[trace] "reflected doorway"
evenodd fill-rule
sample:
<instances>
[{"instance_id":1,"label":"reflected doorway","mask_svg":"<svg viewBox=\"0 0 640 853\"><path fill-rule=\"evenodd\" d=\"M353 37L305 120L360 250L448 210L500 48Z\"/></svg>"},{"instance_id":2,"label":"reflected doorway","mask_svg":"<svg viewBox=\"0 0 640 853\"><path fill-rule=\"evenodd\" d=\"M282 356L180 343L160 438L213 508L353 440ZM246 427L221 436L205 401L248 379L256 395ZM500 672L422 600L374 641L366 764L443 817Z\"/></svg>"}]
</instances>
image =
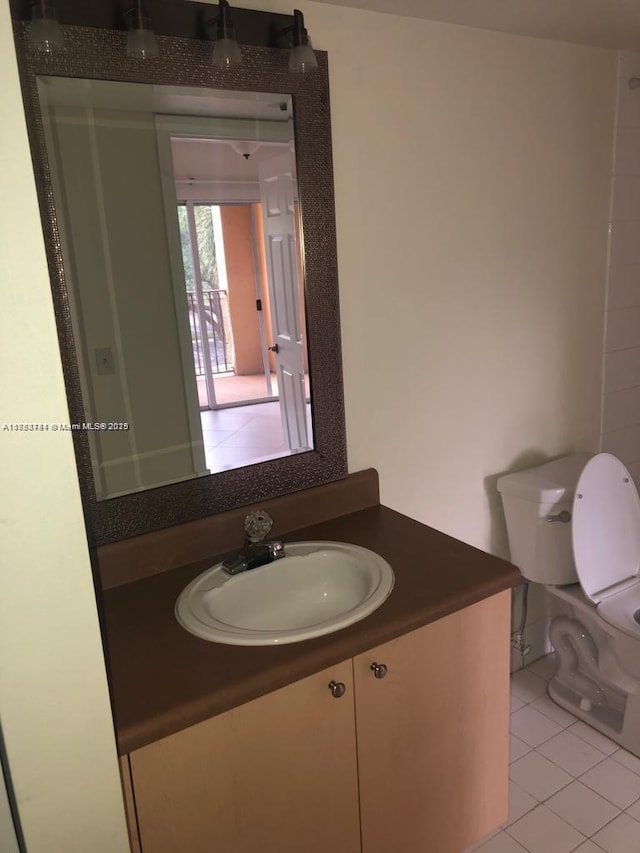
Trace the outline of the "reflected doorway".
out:
<instances>
[{"instance_id":1,"label":"reflected doorway","mask_svg":"<svg viewBox=\"0 0 640 853\"><path fill-rule=\"evenodd\" d=\"M278 457L292 451L285 440L274 353L269 345L274 336L265 256L262 206L261 202L220 204L182 199L177 207L192 353L197 386L207 467L212 473ZM304 383L307 446L311 445L312 428L308 369L305 362Z\"/></svg>"}]
</instances>

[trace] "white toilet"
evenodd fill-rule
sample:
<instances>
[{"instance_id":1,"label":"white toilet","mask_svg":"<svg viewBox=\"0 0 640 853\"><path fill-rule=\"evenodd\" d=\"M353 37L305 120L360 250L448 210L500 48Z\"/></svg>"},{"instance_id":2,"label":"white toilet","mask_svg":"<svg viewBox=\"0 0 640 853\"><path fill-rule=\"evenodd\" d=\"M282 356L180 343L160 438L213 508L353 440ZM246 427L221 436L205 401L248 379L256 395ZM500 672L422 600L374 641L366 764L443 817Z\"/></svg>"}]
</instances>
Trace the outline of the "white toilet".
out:
<instances>
[{"instance_id":1,"label":"white toilet","mask_svg":"<svg viewBox=\"0 0 640 853\"><path fill-rule=\"evenodd\" d=\"M502 477L497 481L505 512L512 561L529 581L544 584L550 596L552 618L548 635L558 655L558 671L549 684L549 694L557 703L640 757L640 501L635 484L626 468L615 456L604 454L568 456L531 469Z\"/></svg>"}]
</instances>

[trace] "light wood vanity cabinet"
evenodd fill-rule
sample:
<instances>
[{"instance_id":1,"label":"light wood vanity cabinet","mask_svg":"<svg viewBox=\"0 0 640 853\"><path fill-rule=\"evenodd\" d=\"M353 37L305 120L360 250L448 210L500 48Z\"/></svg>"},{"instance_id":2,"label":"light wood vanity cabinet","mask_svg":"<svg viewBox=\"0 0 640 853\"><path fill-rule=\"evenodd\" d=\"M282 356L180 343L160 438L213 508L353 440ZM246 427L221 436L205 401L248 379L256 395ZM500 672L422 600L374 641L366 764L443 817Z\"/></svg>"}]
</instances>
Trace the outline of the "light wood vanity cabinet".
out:
<instances>
[{"instance_id":1,"label":"light wood vanity cabinet","mask_svg":"<svg viewBox=\"0 0 640 853\"><path fill-rule=\"evenodd\" d=\"M359 656L136 751L129 756L142 853L301 853L458 853L507 819L509 595L506 591L396 639ZM328 686L331 681L344 683L345 695L336 700ZM387 667L383 677L377 677L371 668L374 663Z\"/></svg>"}]
</instances>

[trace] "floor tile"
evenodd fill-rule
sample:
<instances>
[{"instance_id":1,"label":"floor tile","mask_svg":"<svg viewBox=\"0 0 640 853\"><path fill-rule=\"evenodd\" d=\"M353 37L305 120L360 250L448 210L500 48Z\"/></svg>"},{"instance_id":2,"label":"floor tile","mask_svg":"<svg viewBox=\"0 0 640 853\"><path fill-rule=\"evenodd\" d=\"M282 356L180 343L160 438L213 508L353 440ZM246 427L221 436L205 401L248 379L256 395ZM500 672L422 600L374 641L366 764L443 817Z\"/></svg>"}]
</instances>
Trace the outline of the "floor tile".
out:
<instances>
[{"instance_id":1,"label":"floor tile","mask_svg":"<svg viewBox=\"0 0 640 853\"><path fill-rule=\"evenodd\" d=\"M252 464L269 460L267 459L288 455L289 451L282 451L271 454L267 454L264 450L252 449L250 452L242 448L226 448L219 446L213 449L215 454L214 458L207 458L207 465L213 471L225 470L231 468L237 468Z\"/></svg>"},{"instance_id":2,"label":"floor tile","mask_svg":"<svg viewBox=\"0 0 640 853\"><path fill-rule=\"evenodd\" d=\"M543 801L571 782L572 777L546 758L534 751L510 765L510 778L528 793L538 800Z\"/></svg>"},{"instance_id":3,"label":"floor tile","mask_svg":"<svg viewBox=\"0 0 640 853\"><path fill-rule=\"evenodd\" d=\"M577 721L569 728L569 732L579 737L599 750L604 754L609 755L617 751L620 747L616 743L589 725L581 721ZM640 759L636 759L638 762L638 772L640 772Z\"/></svg>"},{"instance_id":4,"label":"floor tile","mask_svg":"<svg viewBox=\"0 0 640 853\"><path fill-rule=\"evenodd\" d=\"M621 748L615 742L553 702L546 692L547 681L555 674L555 655L548 655L511 675L511 712L509 818L504 827L471 849L476 853L615 853L640 853L640 758Z\"/></svg>"},{"instance_id":5,"label":"floor tile","mask_svg":"<svg viewBox=\"0 0 640 853\"><path fill-rule=\"evenodd\" d=\"M510 764L527 754L532 749L530 747L514 735L510 735Z\"/></svg>"},{"instance_id":6,"label":"floor tile","mask_svg":"<svg viewBox=\"0 0 640 853\"><path fill-rule=\"evenodd\" d=\"M515 840L505 832L502 831L485 842L478 847L473 849L475 853L527 853L526 848L523 847Z\"/></svg>"},{"instance_id":7,"label":"floor tile","mask_svg":"<svg viewBox=\"0 0 640 853\"><path fill-rule=\"evenodd\" d=\"M553 737L561 732L563 728L529 705L510 715L510 729L512 733L531 747L536 747Z\"/></svg>"},{"instance_id":8,"label":"floor tile","mask_svg":"<svg viewBox=\"0 0 640 853\"><path fill-rule=\"evenodd\" d=\"M465 848L465 850L461 853L476 853L482 846L484 844L498 834L502 832L502 828L498 828L500 829L495 830L482 838L482 839L469 847Z\"/></svg>"},{"instance_id":9,"label":"floor tile","mask_svg":"<svg viewBox=\"0 0 640 853\"><path fill-rule=\"evenodd\" d=\"M210 410L201 412L201 419L205 448L206 464L212 472L240 467L277 456L288 455L289 451L284 447L279 405L277 402Z\"/></svg>"},{"instance_id":10,"label":"floor tile","mask_svg":"<svg viewBox=\"0 0 640 853\"><path fill-rule=\"evenodd\" d=\"M626 813L628 814L640 822L640 799L632 805L626 809Z\"/></svg>"},{"instance_id":11,"label":"floor tile","mask_svg":"<svg viewBox=\"0 0 640 853\"><path fill-rule=\"evenodd\" d=\"M578 781L575 781L547 800L545 805L572 826L588 837L591 836L619 814L619 809L615 806Z\"/></svg>"},{"instance_id":12,"label":"floor tile","mask_svg":"<svg viewBox=\"0 0 640 853\"><path fill-rule=\"evenodd\" d=\"M640 758L639 758L626 750L622 748L614 752L611 757L619 763L640 776Z\"/></svg>"},{"instance_id":13,"label":"floor tile","mask_svg":"<svg viewBox=\"0 0 640 853\"><path fill-rule=\"evenodd\" d=\"M515 822L531 810L538 805L538 801L514 782L510 780L509 787L509 817L505 827Z\"/></svg>"},{"instance_id":14,"label":"floor tile","mask_svg":"<svg viewBox=\"0 0 640 853\"><path fill-rule=\"evenodd\" d=\"M640 850L640 823L626 814L621 814L601 830L593 836L593 841L609 853L631 853Z\"/></svg>"},{"instance_id":15,"label":"floor tile","mask_svg":"<svg viewBox=\"0 0 640 853\"><path fill-rule=\"evenodd\" d=\"M575 777L579 776L606 758L604 754L586 742L569 731L567 729L539 746L537 751L552 761L570 774Z\"/></svg>"},{"instance_id":16,"label":"floor tile","mask_svg":"<svg viewBox=\"0 0 640 853\"><path fill-rule=\"evenodd\" d=\"M225 429L237 429L248 423L251 419L252 415L247 411L249 407L235 407L232 409L223 409L201 413L201 423L204 429L216 428Z\"/></svg>"},{"instance_id":17,"label":"floor tile","mask_svg":"<svg viewBox=\"0 0 640 853\"><path fill-rule=\"evenodd\" d=\"M523 701L527 703L533 701L546 693L547 686L545 680L527 669L514 672L511 677L511 692Z\"/></svg>"},{"instance_id":18,"label":"floor tile","mask_svg":"<svg viewBox=\"0 0 640 853\"><path fill-rule=\"evenodd\" d=\"M556 673L557 665L556 655L552 653L542 657L528 665L527 669L548 682Z\"/></svg>"},{"instance_id":19,"label":"floor tile","mask_svg":"<svg viewBox=\"0 0 640 853\"><path fill-rule=\"evenodd\" d=\"M581 776L580 781L620 808L625 809L640 798L640 777L617 762L612 758L608 758ZM519 761L527 761L528 755ZM512 770L519 762L511 766ZM522 783L515 779L520 785Z\"/></svg>"},{"instance_id":20,"label":"floor tile","mask_svg":"<svg viewBox=\"0 0 640 853\"><path fill-rule=\"evenodd\" d=\"M540 805L507 829L508 834L515 838L530 853L570 853L585 840L585 836L564 821L544 805Z\"/></svg>"},{"instance_id":21,"label":"floor tile","mask_svg":"<svg viewBox=\"0 0 640 853\"><path fill-rule=\"evenodd\" d=\"M232 448L257 449L261 451L268 451L271 449L275 452L283 447L282 431L261 430L252 426L250 427L244 427L231 434L228 438L224 439L220 444L223 448L231 447Z\"/></svg>"},{"instance_id":22,"label":"floor tile","mask_svg":"<svg viewBox=\"0 0 640 853\"><path fill-rule=\"evenodd\" d=\"M510 712L513 713L521 708L525 707L526 703L512 693L510 696Z\"/></svg>"},{"instance_id":23,"label":"floor tile","mask_svg":"<svg viewBox=\"0 0 640 853\"><path fill-rule=\"evenodd\" d=\"M502 831L501 828L490 833L482 839L469 847L465 848L465 850L461 853L475 853L489 840Z\"/></svg>"},{"instance_id":24,"label":"floor tile","mask_svg":"<svg viewBox=\"0 0 640 853\"><path fill-rule=\"evenodd\" d=\"M211 446L215 446L219 443L232 435L237 430L227 429L220 429L213 427L211 428L203 428L203 436L205 443Z\"/></svg>"},{"instance_id":25,"label":"floor tile","mask_svg":"<svg viewBox=\"0 0 640 853\"><path fill-rule=\"evenodd\" d=\"M559 706L547 695L535 699L531 704L531 707L534 708L547 716L559 725L565 728L570 726L576 723L576 717L572 714Z\"/></svg>"}]
</instances>

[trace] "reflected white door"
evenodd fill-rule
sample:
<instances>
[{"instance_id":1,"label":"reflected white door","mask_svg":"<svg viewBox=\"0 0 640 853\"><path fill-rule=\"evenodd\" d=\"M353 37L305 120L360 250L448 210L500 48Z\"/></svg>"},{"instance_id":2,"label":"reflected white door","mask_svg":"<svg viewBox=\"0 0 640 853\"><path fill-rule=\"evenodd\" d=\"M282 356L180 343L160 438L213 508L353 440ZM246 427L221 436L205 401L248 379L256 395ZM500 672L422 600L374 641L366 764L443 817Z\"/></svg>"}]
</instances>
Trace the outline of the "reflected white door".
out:
<instances>
[{"instance_id":1,"label":"reflected white door","mask_svg":"<svg viewBox=\"0 0 640 853\"><path fill-rule=\"evenodd\" d=\"M307 430L304 376L304 346L300 315L294 203L295 169L294 153L288 150L261 164L260 169L260 185L267 272L277 378L284 438L289 449L295 452L309 449Z\"/></svg>"}]
</instances>

